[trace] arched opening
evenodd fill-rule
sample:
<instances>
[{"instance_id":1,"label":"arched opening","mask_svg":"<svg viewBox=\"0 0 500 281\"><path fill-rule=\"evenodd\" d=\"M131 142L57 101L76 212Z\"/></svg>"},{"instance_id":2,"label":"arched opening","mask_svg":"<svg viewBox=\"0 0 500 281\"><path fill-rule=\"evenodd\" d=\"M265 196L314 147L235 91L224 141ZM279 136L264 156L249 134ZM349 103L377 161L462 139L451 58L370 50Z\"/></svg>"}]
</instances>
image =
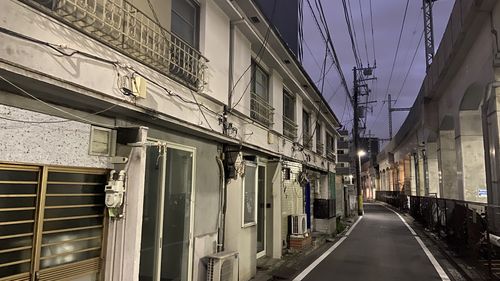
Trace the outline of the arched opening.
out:
<instances>
[{"instance_id":1,"label":"arched opening","mask_svg":"<svg viewBox=\"0 0 500 281\"><path fill-rule=\"evenodd\" d=\"M487 198L486 193L486 180L484 148L482 126L480 105L483 97L483 89L477 84L473 84L466 91L461 101L458 113L458 121L455 138L456 142L457 172L457 188L462 195L464 200L469 201L486 202Z\"/></svg>"},{"instance_id":2,"label":"arched opening","mask_svg":"<svg viewBox=\"0 0 500 281\"><path fill-rule=\"evenodd\" d=\"M431 196L435 196L440 197L439 190L439 180L438 149L437 136L433 136L428 138L425 145L425 149L423 153L424 155L424 176L426 193Z\"/></svg>"},{"instance_id":3,"label":"arched opening","mask_svg":"<svg viewBox=\"0 0 500 281\"><path fill-rule=\"evenodd\" d=\"M457 185L457 170L455 146L455 126L453 117L449 115L445 115L440 124L438 136L438 160L439 182L439 189L440 197L454 199L463 199L463 192L458 192Z\"/></svg>"}]
</instances>

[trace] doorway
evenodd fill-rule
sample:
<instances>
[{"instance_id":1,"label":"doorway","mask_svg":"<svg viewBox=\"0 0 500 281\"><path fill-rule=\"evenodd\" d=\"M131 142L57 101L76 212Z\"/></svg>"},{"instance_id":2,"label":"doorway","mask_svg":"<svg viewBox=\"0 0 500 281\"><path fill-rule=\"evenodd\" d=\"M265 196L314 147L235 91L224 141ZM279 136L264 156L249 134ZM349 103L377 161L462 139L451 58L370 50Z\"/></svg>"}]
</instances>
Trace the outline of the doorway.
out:
<instances>
[{"instance_id":1,"label":"doorway","mask_svg":"<svg viewBox=\"0 0 500 281\"><path fill-rule=\"evenodd\" d=\"M262 165L258 165L257 174L257 207L258 205L257 214L257 258L265 256L266 252L266 204L267 206L266 197L266 166Z\"/></svg>"},{"instance_id":2,"label":"doorway","mask_svg":"<svg viewBox=\"0 0 500 281\"><path fill-rule=\"evenodd\" d=\"M178 280L187 281L191 280L193 237L192 239L193 222L194 194L193 190L194 182L195 149L170 143L160 147L156 146L148 147L145 180L144 203L139 281L157 281Z\"/></svg>"}]
</instances>

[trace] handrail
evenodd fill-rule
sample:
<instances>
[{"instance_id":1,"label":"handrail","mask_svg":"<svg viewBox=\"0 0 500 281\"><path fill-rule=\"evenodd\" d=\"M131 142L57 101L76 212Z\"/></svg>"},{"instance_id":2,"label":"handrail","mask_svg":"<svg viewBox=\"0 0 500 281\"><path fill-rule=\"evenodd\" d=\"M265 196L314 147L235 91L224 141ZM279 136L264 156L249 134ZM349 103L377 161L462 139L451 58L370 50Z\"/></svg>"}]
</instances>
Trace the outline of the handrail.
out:
<instances>
[{"instance_id":1,"label":"handrail","mask_svg":"<svg viewBox=\"0 0 500 281\"><path fill-rule=\"evenodd\" d=\"M174 34L162 27L127 0L61 0L52 2L37 0L19 0L42 11L70 25L76 29L140 62L145 64L183 84L193 89L198 89L204 85L204 73L208 60L201 55L199 51Z\"/></svg>"},{"instance_id":2,"label":"handrail","mask_svg":"<svg viewBox=\"0 0 500 281\"><path fill-rule=\"evenodd\" d=\"M251 118L260 123L261 123L267 127L270 127L274 122L274 109L269 103L269 101L260 96L254 92L251 92L250 107L250 112Z\"/></svg>"},{"instance_id":3,"label":"handrail","mask_svg":"<svg viewBox=\"0 0 500 281\"><path fill-rule=\"evenodd\" d=\"M295 139L297 136L298 125L292 119L287 117L283 115L283 133L284 135L293 139Z\"/></svg>"}]
</instances>

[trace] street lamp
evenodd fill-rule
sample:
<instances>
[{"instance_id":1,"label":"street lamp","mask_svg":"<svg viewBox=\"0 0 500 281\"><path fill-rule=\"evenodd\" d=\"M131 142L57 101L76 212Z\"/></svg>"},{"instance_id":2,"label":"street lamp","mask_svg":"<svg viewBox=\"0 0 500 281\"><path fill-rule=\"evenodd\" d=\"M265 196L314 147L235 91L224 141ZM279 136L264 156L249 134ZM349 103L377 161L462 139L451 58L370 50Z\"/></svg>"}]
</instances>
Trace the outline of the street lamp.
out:
<instances>
[{"instance_id":1,"label":"street lamp","mask_svg":"<svg viewBox=\"0 0 500 281\"><path fill-rule=\"evenodd\" d=\"M361 189L361 158L364 156L366 156L366 152L363 150L359 150L357 153L358 158L359 174L358 172L359 177L355 180L357 180L358 190L358 205L359 215L361 215L364 213L363 208L363 197Z\"/></svg>"}]
</instances>

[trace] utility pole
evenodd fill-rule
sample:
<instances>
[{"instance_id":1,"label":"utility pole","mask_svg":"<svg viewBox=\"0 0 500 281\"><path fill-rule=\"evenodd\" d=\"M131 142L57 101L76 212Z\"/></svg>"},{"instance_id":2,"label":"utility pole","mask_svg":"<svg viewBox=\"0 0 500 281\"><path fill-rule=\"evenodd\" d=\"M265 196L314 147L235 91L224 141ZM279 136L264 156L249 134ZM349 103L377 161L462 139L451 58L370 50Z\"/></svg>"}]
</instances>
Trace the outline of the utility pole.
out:
<instances>
[{"instance_id":1,"label":"utility pole","mask_svg":"<svg viewBox=\"0 0 500 281\"><path fill-rule=\"evenodd\" d=\"M392 116L392 112L399 111L409 111L412 109L410 108L396 108L392 107L392 103L396 101L391 99L393 98L392 97L391 94L388 94L388 100L386 101L388 104L388 110L389 128L389 140L392 140L393 136Z\"/></svg>"},{"instance_id":2,"label":"utility pole","mask_svg":"<svg viewBox=\"0 0 500 281\"><path fill-rule=\"evenodd\" d=\"M433 23L433 19L432 10L433 2L438 0L423 0L423 4L424 28L425 43L426 65L426 71L428 71L433 60L434 52L434 46Z\"/></svg>"},{"instance_id":3,"label":"utility pole","mask_svg":"<svg viewBox=\"0 0 500 281\"><path fill-rule=\"evenodd\" d=\"M369 78L363 78L366 76L372 76L374 67L369 66L365 68L361 68L353 67L353 86L354 90L353 95L353 100L354 118L353 123L354 153L355 153L354 157L358 158L359 146L359 135L360 109L363 109L360 106L359 97L364 94L361 93L360 88L362 87L366 89L366 94L370 93L365 83L360 86L360 82L377 79L375 77ZM361 186L361 165L359 159L356 158L354 162L355 164L356 188L357 193L358 211L359 216L363 215L363 198ZM360 70L363 75L359 75Z\"/></svg>"}]
</instances>

